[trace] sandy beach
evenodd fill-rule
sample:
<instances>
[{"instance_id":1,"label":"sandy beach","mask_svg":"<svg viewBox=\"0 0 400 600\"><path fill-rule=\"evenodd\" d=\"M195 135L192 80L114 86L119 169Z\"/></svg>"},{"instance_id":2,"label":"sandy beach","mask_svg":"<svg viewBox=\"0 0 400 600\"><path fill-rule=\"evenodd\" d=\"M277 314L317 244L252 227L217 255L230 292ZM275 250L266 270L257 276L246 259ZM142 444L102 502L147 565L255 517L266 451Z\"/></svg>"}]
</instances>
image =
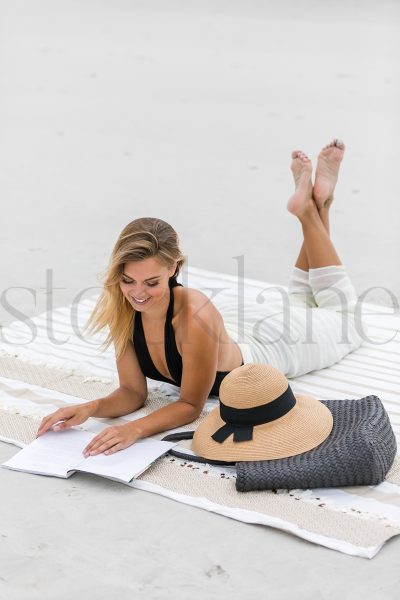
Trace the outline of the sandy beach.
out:
<instances>
[{"instance_id":1,"label":"sandy beach","mask_svg":"<svg viewBox=\"0 0 400 600\"><path fill-rule=\"evenodd\" d=\"M331 235L359 294L371 301L390 306L400 303L398 177L400 6L394 1L320 3L314 0L273 2L248 1L128 1L0 0L0 99L1 281L0 326L32 316L94 293L117 236L128 222L140 216L158 216L177 229L190 266L234 274L243 256L245 276L285 285L302 241L299 222L285 210L293 185L289 168L291 150L301 148L316 162L318 150L336 136L343 139L347 147L331 215ZM246 524L93 476L75 474L73 480L41 477L0 469L1 498L0 593L9 599L70 598L74 593L91 598L212 598L216 597L292 599L337 598L395 599L399 597L398 555L399 539L391 539L372 561L343 555L270 528ZM0 442L1 463L16 453L18 447Z\"/></svg>"}]
</instances>

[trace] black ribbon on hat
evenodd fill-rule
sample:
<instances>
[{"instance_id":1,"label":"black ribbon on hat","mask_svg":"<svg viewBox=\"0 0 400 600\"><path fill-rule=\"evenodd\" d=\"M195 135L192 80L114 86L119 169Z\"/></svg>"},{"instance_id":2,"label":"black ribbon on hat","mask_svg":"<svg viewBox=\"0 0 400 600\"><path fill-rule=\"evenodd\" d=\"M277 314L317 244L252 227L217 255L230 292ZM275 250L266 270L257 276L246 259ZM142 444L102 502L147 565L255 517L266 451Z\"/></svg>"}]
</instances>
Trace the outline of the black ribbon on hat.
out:
<instances>
[{"instance_id":1,"label":"black ribbon on hat","mask_svg":"<svg viewBox=\"0 0 400 600\"><path fill-rule=\"evenodd\" d=\"M251 441L253 437L253 426L262 424L273 421L280 418L292 409L296 403L296 399L289 385L285 392L271 402L251 408L243 409L233 408L226 405L220 401L220 415L225 424L216 431L211 437L217 442L222 443L233 433L233 442Z\"/></svg>"}]
</instances>

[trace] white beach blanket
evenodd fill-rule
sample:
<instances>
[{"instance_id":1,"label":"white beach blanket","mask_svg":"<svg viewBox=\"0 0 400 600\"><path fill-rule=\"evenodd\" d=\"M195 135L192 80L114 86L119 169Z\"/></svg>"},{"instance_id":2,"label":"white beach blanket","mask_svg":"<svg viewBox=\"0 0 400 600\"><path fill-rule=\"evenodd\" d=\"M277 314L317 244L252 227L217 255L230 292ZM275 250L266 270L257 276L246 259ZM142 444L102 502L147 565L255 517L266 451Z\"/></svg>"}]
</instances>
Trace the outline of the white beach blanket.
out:
<instances>
[{"instance_id":1,"label":"white beach blanket","mask_svg":"<svg viewBox=\"0 0 400 600\"><path fill-rule=\"evenodd\" d=\"M350 554L371 558L377 553L387 539L400 533L400 457L396 460L384 483L377 486L367 486L306 490L285 490L239 493L235 487L235 470L174 459L168 455L161 459L132 483L132 487L160 494L176 500L246 522L268 525L287 531L312 542ZM43 416L66 404L78 403L110 393L118 383L113 349L100 353L98 348L105 334L82 338L82 329L95 303L95 295L79 304L60 308L32 319L29 325L16 321L3 330L0 345L0 439L22 447L34 439L38 425ZM308 393L320 399L355 398L370 394L378 395L388 411L398 442L400 438L400 341L398 337L400 315L382 306L364 305L363 321L368 325L368 342L333 366L291 379L292 390L297 393ZM118 419L90 419L81 427L95 434L111 424L138 418L177 397L178 389L167 384L149 381L149 397L144 409ZM223 287L232 295L237 284L236 277L190 268L185 285L203 290ZM248 279L244 282L244 294L250 296L274 285ZM207 412L217 405L217 399L209 398L198 421L173 431L194 429ZM162 438L166 431L154 437Z\"/></svg>"}]
</instances>

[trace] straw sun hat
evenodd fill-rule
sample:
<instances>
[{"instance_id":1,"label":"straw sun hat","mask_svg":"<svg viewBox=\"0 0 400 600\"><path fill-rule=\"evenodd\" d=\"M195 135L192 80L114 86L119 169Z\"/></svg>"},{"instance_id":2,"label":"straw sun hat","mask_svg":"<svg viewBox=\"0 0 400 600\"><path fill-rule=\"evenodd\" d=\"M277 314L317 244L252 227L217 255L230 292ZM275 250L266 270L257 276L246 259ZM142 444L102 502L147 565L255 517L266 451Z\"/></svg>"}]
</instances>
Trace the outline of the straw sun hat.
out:
<instances>
[{"instance_id":1,"label":"straw sun hat","mask_svg":"<svg viewBox=\"0 0 400 600\"><path fill-rule=\"evenodd\" d=\"M278 459L293 456L315 448L328 437L333 427L333 417L329 409L317 399L303 394L293 394L287 379L280 371L268 364L256 364L250 363L234 369L223 380L220 387L220 405L209 413L196 429L192 442L192 450L206 459L226 461L248 461Z\"/></svg>"}]
</instances>

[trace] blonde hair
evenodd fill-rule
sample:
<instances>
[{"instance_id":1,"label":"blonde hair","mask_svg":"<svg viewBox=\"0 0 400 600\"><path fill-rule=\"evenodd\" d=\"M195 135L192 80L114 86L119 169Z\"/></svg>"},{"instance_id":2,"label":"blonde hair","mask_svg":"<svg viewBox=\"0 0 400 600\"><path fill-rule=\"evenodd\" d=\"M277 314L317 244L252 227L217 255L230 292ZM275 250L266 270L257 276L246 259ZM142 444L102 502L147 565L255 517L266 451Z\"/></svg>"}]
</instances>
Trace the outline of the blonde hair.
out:
<instances>
[{"instance_id":1,"label":"blonde hair","mask_svg":"<svg viewBox=\"0 0 400 600\"><path fill-rule=\"evenodd\" d=\"M140 261L154 256L170 269L177 262L174 278L178 275L185 261L184 257L180 250L178 237L174 229L166 222L156 218L147 217L134 220L124 227L115 244L107 268L104 272L103 290L85 326L90 333L96 333L106 327L110 328L108 334L101 347L102 351L106 349L114 342L116 359L120 357L133 337L134 310L120 289L120 281L124 266L129 261Z\"/></svg>"}]
</instances>

